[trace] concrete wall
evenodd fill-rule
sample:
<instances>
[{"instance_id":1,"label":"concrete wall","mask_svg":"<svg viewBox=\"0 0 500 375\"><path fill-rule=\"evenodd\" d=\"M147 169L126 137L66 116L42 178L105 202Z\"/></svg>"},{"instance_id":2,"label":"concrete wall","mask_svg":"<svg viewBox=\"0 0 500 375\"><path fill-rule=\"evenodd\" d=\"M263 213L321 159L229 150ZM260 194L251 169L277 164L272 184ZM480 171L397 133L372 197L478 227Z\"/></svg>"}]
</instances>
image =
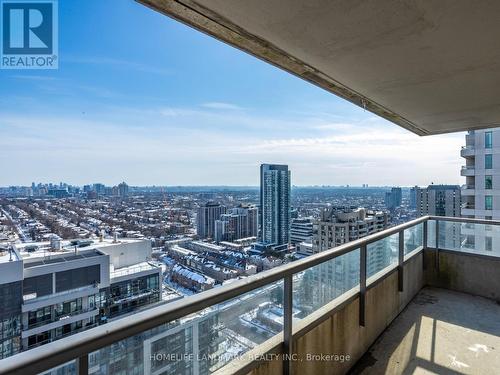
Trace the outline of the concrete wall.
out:
<instances>
[{"instance_id":1,"label":"concrete wall","mask_svg":"<svg viewBox=\"0 0 500 375\"><path fill-rule=\"evenodd\" d=\"M27 268L24 269L24 278L32 277L42 275L64 271L95 265L100 265L100 281L99 285L101 288L108 287L110 282L109 269L109 264L110 260L108 255L100 255L93 257L85 258L50 264ZM66 255L72 255L71 253Z\"/></svg>"},{"instance_id":2,"label":"concrete wall","mask_svg":"<svg viewBox=\"0 0 500 375\"><path fill-rule=\"evenodd\" d=\"M366 294L366 322L365 327L359 326L359 301L358 297L301 337L294 339L293 348L297 358L293 363L293 371L297 374L344 374L355 364L393 320L413 298L424 285L423 264L423 256L421 252L409 260L404 267L404 292L398 292L398 275L395 271L384 279L370 286ZM277 373L281 368L281 359L261 364L249 374L255 375ZM350 359L343 362L339 359L331 358L327 359L315 358L308 358L307 355L349 355Z\"/></svg>"},{"instance_id":3,"label":"concrete wall","mask_svg":"<svg viewBox=\"0 0 500 375\"><path fill-rule=\"evenodd\" d=\"M18 260L15 256L13 261L8 261L8 260L0 262L0 285L22 280L23 280L23 264L22 260Z\"/></svg>"},{"instance_id":4,"label":"concrete wall","mask_svg":"<svg viewBox=\"0 0 500 375\"><path fill-rule=\"evenodd\" d=\"M436 266L436 254L435 250L424 250L426 266L425 274L426 284L431 286L443 288L480 296L500 301L500 258L475 256L458 252L439 251L439 271Z\"/></svg>"},{"instance_id":5,"label":"concrete wall","mask_svg":"<svg viewBox=\"0 0 500 375\"><path fill-rule=\"evenodd\" d=\"M150 240L138 240L136 241L119 242L109 246L98 247L101 252L109 255L110 261L113 265L115 269L125 267L146 261L146 260L151 258L152 250Z\"/></svg>"}]
</instances>

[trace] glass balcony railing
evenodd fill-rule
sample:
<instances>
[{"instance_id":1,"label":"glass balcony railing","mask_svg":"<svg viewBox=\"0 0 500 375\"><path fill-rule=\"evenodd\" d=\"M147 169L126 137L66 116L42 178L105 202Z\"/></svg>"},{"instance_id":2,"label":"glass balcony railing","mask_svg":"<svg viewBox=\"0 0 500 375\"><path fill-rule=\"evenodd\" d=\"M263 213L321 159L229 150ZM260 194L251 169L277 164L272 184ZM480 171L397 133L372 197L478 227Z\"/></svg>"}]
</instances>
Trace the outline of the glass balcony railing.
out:
<instances>
[{"instance_id":1,"label":"glass balcony railing","mask_svg":"<svg viewBox=\"0 0 500 375\"><path fill-rule=\"evenodd\" d=\"M461 219L457 220L438 220L438 232L436 235L436 220L428 222L434 225L428 225L429 231L429 236L428 245L432 236L432 247L438 248L444 250L448 250L473 254L486 255L500 257L500 225L494 222L484 220L482 221L477 220L468 222ZM437 239L438 245L436 246L436 241Z\"/></svg>"},{"instance_id":2,"label":"glass balcony railing","mask_svg":"<svg viewBox=\"0 0 500 375\"><path fill-rule=\"evenodd\" d=\"M475 185L467 184L465 184L461 186L461 189L464 190L473 190L475 189Z\"/></svg>"},{"instance_id":3,"label":"glass balcony railing","mask_svg":"<svg viewBox=\"0 0 500 375\"><path fill-rule=\"evenodd\" d=\"M337 247L238 281L172 302L134 313L133 319L123 318L10 357L0 362L4 371L16 371L20 373L45 372L55 367L68 366L81 374L106 374L117 370L133 373L166 373L170 374L201 373L210 374L222 369L228 373L239 371L255 361L264 353L292 353L291 343L296 331L316 326L331 311L348 298L359 298L359 325L365 326L365 295L368 287L397 271L400 291L403 287L403 265L426 248L496 257L500 256L500 222L461 218L430 217L426 216ZM290 357L280 356L284 368L290 365Z\"/></svg>"},{"instance_id":4,"label":"glass balcony railing","mask_svg":"<svg viewBox=\"0 0 500 375\"><path fill-rule=\"evenodd\" d=\"M475 204L473 203L463 203L462 205L461 203L461 208L464 209L475 209Z\"/></svg>"},{"instance_id":5,"label":"glass balcony railing","mask_svg":"<svg viewBox=\"0 0 500 375\"><path fill-rule=\"evenodd\" d=\"M97 310L97 307L89 307L89 308L68 312L54 313L54 316L49 318L43 319L36 321L30 322L29 321L27 325L23 325L23 330L29 330L49 324L61 321L71 317L83 314Z\"/></svg>"}]
</instances>

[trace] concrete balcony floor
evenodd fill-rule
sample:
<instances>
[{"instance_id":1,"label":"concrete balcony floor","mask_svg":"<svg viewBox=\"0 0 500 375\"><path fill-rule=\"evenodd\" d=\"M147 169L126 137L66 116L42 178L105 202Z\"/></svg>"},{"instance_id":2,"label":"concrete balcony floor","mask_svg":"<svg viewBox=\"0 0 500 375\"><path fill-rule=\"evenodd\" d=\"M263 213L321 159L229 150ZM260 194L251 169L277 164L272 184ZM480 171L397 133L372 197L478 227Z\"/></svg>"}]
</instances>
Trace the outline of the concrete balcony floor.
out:
<instances>
[{"instance_id":1,"label":"concrete balcony floor","mask_svg":"<svg viewBox=\"0 0 500 375\"><path fill-rule=\"evenodd\" d=\"M500 367L500 304L485 298L438 288L424 287L403 311L381 335L349 373L353 374L498 374Z\"/></svg>"}]
</instances>

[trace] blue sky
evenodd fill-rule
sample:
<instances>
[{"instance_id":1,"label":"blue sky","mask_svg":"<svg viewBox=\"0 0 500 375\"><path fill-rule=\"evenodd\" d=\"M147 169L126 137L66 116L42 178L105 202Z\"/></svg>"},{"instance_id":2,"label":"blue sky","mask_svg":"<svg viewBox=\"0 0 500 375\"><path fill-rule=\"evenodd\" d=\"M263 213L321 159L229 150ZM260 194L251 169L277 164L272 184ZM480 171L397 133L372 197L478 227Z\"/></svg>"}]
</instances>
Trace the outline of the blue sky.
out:
<instances>
[{"instance_id":1,"label":"blue sky","mask_svg":"<svg viewBox=\"0 0 500 375\"><path fill-rule=\"evenodd\" d=\"M89 0L84 2L64 1L59 2L59 70L0 70L0 185L29 184L33 181L64 181L76 184L96 182L116 184L123 180L135 185L258 185L258 164L263 162L284 163L291 165L293 183L297 185L345 185L426 185L430 183L459 183L460 145L464 144L464 133L432 137L419 137L272 66L153 11L133 1L107 1Z\"/></svg>"}]
</instances>

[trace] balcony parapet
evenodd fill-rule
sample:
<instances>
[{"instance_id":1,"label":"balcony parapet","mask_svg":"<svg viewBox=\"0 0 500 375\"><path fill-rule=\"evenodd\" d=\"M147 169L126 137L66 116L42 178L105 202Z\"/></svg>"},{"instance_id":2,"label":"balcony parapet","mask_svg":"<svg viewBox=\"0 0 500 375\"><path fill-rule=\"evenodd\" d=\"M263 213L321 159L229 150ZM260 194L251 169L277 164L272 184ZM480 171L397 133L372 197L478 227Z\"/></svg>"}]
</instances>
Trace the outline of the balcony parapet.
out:
<instances>
[{"instance_id":1,"label":"balcony parapet","mask_svg":"<svg viewBox=\"0 0 500 375\"><path fill-rule=\"evenodd\" d=\"M476 156L475 155L475 147L471 145L467 145L469 146L462 146L460 153L461 157L467 158Z\"/></svg>"},{"instance_id":2,"label":"balcony parapet","mask_svg":"<svg viewBox=\"0 0 500 375\"><path fill-rule=\"evenodd\" d=\"M169 303L134 313L134 319L118 319L103 325L7 358L2 361L2 370L8 373L34 374L42 372L76 359L82 374L86 374L89 354L122 340L213 307L219 304L238 303L230 300L237 299L246 293L269 287L277 282L281 282L283 286L283 331L261 345L256 346L254 350L276 351L290 356L304 347L299 338L311 332L319 332L314 329L338 313L357 321L357 325L348 325L357 332L347 332L337 337L352 338L359 341L360 349L356 351L357 355L366 351L376 338L424 285L424 271L432 265L423 258L428 249L438 255L433 258L432 271L439 277L440 262L444 259L439 254L443 253L482 257L486 260L493 259L498 262L497 253L490 254L486 251L478 251L463 241L460 235L452 238L466 223L473 226L500 226L500 221L460 218L425 216L282 266L254 275L242 280ZM293 286L295 281L304 271L355 251L359 256L359 279L354 287L325 305L314 310L306 318L297 320L295 316L294 301L297 293ZM384 268L370 271L369 260L377 248L387 249L388 245L397 258ZM237 368L229 363L238 373L246 373L259 366L258 357L254 357ZM280 362L279 369L285 368L285 372L296 366L308 366L287 361L285 356L275 360ZM389 311L373 305L377 301L396 310ZM366 330L360 328L372 324L379 328ZM331 337L327 340L340 340L329 331ZM380 317L375 313L384 310L384 316ZM335 327L345 331L348 327ZM385 246L378 248L377 242ZM383 319L383 323L377 323L378 319Z\"/></svg>"},{"instance_id":3,"label":"balcony parapet","mask_svg":"<svg viewBox=\"0 0 500 375\"><path fill-rule=\"evenodd\" d=\"M462 166L461 169L461 176L475 176L475 171L474 167Z\"/></svg>"}]
</instances>

